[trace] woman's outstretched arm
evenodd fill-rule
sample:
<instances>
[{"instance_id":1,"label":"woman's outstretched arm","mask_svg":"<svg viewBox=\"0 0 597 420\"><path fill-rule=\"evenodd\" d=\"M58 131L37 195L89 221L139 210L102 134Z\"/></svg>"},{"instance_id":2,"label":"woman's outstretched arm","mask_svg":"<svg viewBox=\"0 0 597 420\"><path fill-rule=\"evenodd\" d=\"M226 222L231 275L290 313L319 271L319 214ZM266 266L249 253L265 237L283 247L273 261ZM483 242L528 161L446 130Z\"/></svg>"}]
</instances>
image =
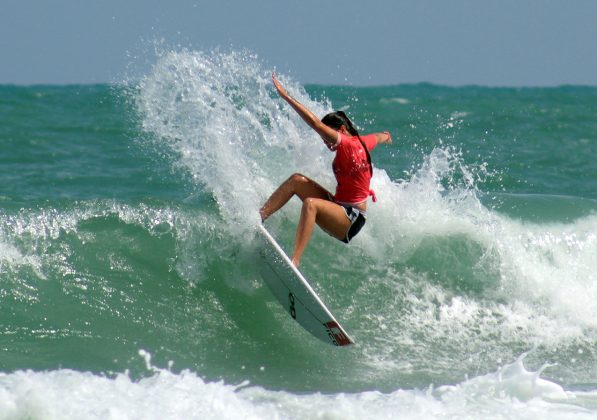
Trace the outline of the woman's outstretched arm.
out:
<instances>
[{"instance_id":1,"label":"woman's outstretched arm","mask_svg":"<svg viewBox=\"0 0 597 420\"><path fill-rule=\"evenodd\" d=\"M373 133L376 137L377 144L391 144L392 142L391 136L389 132L385 131L381 133Z\"/></svg>"},{"instance_id":2,"label":"woman's outstretched arm","mask_svg":"<svg viewBox=\"0 0 597 420\"><path fill-rule=\"evenodd\" d=\"M314 129L327 144L334 145L338 142L338 135L336 131L321 122L321 120L306 107L302 104L290 96L278 80L274 72L272 78L273 83L281 97L289 104L310 127Z\"/></svg>"}]
</instances>

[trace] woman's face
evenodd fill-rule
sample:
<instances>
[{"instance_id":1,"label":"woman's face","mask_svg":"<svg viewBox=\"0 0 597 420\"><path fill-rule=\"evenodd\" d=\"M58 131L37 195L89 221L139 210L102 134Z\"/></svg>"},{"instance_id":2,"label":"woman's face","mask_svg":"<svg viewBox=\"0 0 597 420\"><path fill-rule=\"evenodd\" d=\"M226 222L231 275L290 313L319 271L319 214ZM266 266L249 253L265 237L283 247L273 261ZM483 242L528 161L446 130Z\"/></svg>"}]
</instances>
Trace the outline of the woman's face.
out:
<instances>
[{"instance_id":1,"label":"woman's face","mask_svg":"<svg viewBox=\"0 0 597 420\"><path fill-rule=\"evenodd\" d=\"M349 135L349 132L346 126L345 125L341 125L338 131L340 131L342 134Z\"/></svg>"}]
</instances>

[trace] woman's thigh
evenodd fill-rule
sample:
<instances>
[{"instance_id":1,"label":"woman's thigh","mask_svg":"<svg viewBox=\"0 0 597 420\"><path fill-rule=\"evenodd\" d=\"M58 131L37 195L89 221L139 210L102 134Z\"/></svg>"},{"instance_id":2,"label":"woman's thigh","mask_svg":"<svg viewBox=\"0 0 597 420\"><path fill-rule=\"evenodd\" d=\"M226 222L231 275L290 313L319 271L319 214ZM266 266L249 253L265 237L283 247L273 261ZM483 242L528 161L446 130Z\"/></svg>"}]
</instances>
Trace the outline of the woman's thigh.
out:
<instances>
[{"instance_id":1,"label":"woman's thigh","mask_svg":"<svg viewBox=\"0 0 597 420\"><path fill-rule=\"evenodd\" d=\"M301 174L294 174L291 178L295 184L295 192L298 197L303 201L308 198L316 198L328 201L330 201L332 195L323 187L316 182L309 178Z\"/></svg>"},{"instance_id":2,"label":"woman's thigh","mask_svg":"<svg viewBox=\"0 0 597 420\"><path fill-rule=\"evenodd\" d=\"M316 206L317 211L316 216L316 222L324 231L338 239L344 239L350 227L350 221L346 215L345 211L340 205L328 200L318 199L314 199L312 204Z\"/></svg>"}]
</instances>

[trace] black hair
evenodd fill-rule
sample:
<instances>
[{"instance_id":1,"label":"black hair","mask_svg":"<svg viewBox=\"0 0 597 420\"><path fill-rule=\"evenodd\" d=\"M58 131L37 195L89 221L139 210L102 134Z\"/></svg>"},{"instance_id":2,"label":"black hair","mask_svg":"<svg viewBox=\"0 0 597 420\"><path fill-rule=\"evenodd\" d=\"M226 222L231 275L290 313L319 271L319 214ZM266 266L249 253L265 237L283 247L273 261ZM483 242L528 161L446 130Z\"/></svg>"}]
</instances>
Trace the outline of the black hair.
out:
<instances>
[{"instance_id":1,"label":"black hair","mask_svg":"<svg viewBox=\"0 0 597 420\"><path fill-rule=\"evenodd\" d=\"M349 133L354 136L360 136L358 132L355 128L351 121L346 114L342 111L338 111L327 114L323 117L321 121L326 125L335 130L339 130L342 125L346 126Z\"/></svg>"},{"instance_id":2,"label":"black hair","mask_svg":"<svg viewBox=\"0 0 597 420\"><path fill-rule=\"evenodd\" d=\"M370 154L365 144L362 140L358 132L351 121L346 114L342 111L335 111L324 116L321 121L326 125L331 128L338 131L343 124L349 133L350 134L357 137L362 145L366 153L368 163L369 163L371 175L373 174L373 169Z\"/></svg>"}]
</instances>

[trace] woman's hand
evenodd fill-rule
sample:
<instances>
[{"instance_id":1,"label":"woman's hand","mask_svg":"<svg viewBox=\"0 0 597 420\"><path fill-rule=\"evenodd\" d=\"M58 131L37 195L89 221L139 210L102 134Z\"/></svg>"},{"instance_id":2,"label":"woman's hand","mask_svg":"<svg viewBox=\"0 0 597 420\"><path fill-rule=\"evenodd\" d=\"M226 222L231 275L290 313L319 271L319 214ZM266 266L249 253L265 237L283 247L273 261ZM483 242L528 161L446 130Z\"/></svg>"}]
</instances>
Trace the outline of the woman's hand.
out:
<instances>
[{"instance_id":1,"label":"woman's hand","mask_svg":"<svg viewBox=\"0 0 597 420\"><path fill-rule=\"evenodd\" d=\"M331 144L330 150L335 150L338 135L336 131L322 123L320 119L307 108L288 94L277 78L275 72L272 72L272 81L279 94L298 114L310 127L314 129L327 144Z\"/></svg>"},{"instance_id":2,"label":"woman's hand","mask_svg":"<svg viewBox=\"0 0 597 420\"><path fill-rule=\"evenodd\" d=\"M385 139L384 143L391 144L392 144L392 140L391 135L389 132L390 131L384 131L383 134L385 134L387 137L387 139Z\"/></svg>"},{"instance_id":3,"label":"woman's hand","mask_svg":"<svg viewBox=\"0 0 597 420\"><path fill-rule=\"evenodd\" d=\"M289 96L288 94L277 78L275 72L272 72L272 81L274 85L281 97L285 99Z\"/></svg>"},{"instance_id":4,"label":"woman's hand","mask_svg":"<svg viewBox=\"0 0 597 420\"><path fill-rule=\"evenodd\" d=\"M388 131L385 131L381 133L374 133L375 137L376 135L377 144L392 144L392 140L391 135Z\"/></svg>"}]
</instances>

